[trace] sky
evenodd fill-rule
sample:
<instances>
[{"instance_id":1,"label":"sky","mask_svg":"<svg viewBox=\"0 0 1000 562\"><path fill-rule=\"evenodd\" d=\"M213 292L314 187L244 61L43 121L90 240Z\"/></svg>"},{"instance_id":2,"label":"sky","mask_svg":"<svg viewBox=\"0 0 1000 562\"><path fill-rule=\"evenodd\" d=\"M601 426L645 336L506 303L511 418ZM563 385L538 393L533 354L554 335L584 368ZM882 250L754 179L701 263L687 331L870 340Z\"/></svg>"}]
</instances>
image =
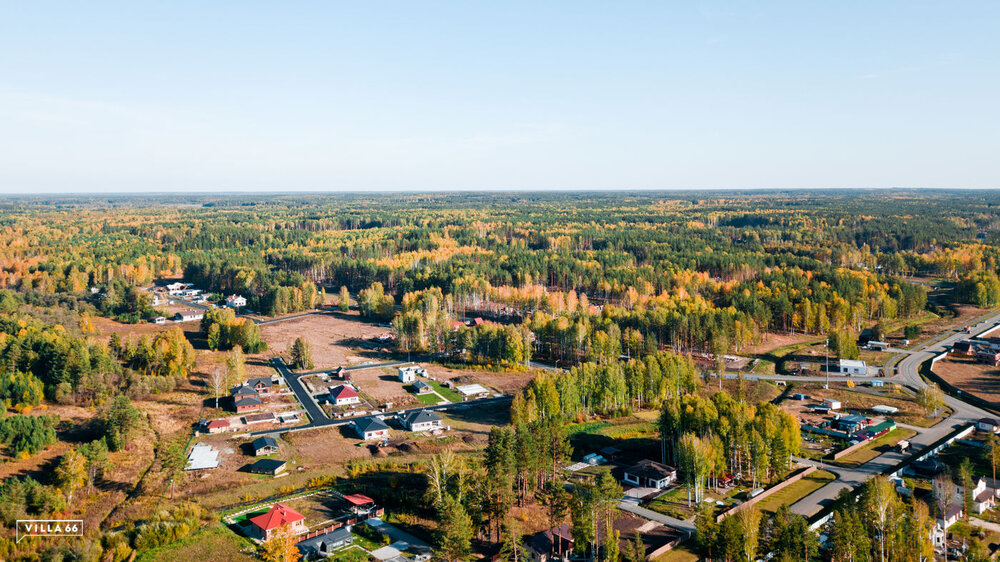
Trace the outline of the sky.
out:
<instances>
[{"instance_id":1,"label":"sky","mask_svg":"<svg viewBox=\"0 0 1000 562\"><path fill-rule=\"evenodd\" d=\"M883 187L1000 188L1000 1L980 1L585 1L254 1L31 2L0 0L0 193L243 191L708 189Z\"/></svg>"}]
</instances>

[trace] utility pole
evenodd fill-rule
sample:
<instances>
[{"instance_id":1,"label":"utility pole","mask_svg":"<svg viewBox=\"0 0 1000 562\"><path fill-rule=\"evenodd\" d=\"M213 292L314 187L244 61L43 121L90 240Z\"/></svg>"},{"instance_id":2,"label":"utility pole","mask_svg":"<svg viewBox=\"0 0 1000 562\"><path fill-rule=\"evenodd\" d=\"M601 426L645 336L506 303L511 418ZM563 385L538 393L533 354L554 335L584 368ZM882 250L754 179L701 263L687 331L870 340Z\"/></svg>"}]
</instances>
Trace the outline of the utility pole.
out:
<instances>
[{"instance_id":1,"label":"utility pole","mask_svg":"<svg viewBox=\"0 0 1000 562\"><path fill-rule=\"evenodd\" d=\"M825 344L826 368L826 383L824 387L825 389L829 389L829 338L827 337Z\"/></svg>"}]
</instances>

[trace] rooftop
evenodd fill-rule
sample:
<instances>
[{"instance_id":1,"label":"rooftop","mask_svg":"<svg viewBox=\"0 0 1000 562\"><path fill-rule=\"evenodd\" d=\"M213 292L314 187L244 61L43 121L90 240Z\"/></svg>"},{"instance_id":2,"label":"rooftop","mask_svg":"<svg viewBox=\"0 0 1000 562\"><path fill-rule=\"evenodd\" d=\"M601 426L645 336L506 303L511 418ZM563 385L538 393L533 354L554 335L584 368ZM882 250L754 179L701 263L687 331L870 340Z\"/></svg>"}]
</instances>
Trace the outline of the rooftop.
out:
<instances>
[{"instance_id":1,"label":"rooftop","mask_svg":"<svg viewBox=\"0 0 1000 562\"><path fill-rule=\"evenodd\" d=\"M489 390L483 386L479 384L471 384L458 386L456 388L462 395L469 396L486 393L489 393Z\"/></svg>"},{"instance_id":2,"label":"rooftop","mask_svg":"<svg viewBox=\"0 0 1000 562\"><path fill-rule=\"evenodd\" d=\"M267 513L251 518L250 522L261 529L266 531L300 521L306 518L295 510L283 504L277 503Z\"/></svg>"},{"instance_id":3,"label":"rooftop","mask_svg":"<svg viewBox=\"0 0 1000 562\"><path fill-rule=\"evenodd\" d=\"M354 426L359 432L364 433L390 429L381 418L370 416L363 418L354 421Z\"/></svg>"},{"instance_id":4,"label":"rooftop","mask_svg":"<svg viewBox=\"0 0 1000 562\"><path fill-rule=\"evenodd\" d=\"M376 503L373 499L365 495L361 494L344 495L343 499L355 506L361 506Z\"/></svg>"},{"instance_id":5,"label":"rooftop","mask_svg":"<svg viewBox=\"0 0 1000 562\"><path fill-rule=\"evenodd\" d=\"M330 394L334 399L349 398L354 398L359 397L358 393L351 387L347 385L339 385L330 389Z\"/></svg>"},{"instance_id":6,"label":"rooftop","mask_svg":"<svg viewBox=\"0 0 1000 562\"><path fill-rule=\"evenodd\" d=\"M409 425L428 422L439 421L442 419L439 415L432 411L422 410L410 411L403 415L402 418L403 423Z\"/></svg>"},{"instance_id":7,"label":"rooftop","mask_svg":"<svg viewBox=\"0 0 1000 562\"><path fill-rule=\"evenodd\" d=\"M286 461L275 459L262 459L257 461L250 466L250 471L254 473L263 474L271 474L282 470L286 465Z\"/></svg>"},{"instance_id":8,"label":"rooftop","mask_svg":"<svg viewBox=\"0 0 1000 562\"><path fill-rule=\"evenodd\" d=\"M312 538L298 542L296 546L305 554L319 551L321 544L335 545L343 543L352 537L351 532L344 526L334 530Z\"/></svg>"},{"instance_id":9,"label":"rooftop","mask_svg":"<svg viewBox=\"0 0 1000 562\"><path fill-rule=\"evenodd\" d=\"M640 461L635 465L625 470L627 474L649 479L660 480L673 476L676 472L675 468L647 459Z\"/></svg>"},{"instance_id":10,"label":"rooftop","mask_svg":"<svg viewBox=\"0 0 1000 562\"><path fill-rule=\"evenodd\" d=\"M253 449L260 449L266 447L278 447L277 441L273 438L269 436L263 436L256 439L252 442Z\"/></svg>"}]
</instances>

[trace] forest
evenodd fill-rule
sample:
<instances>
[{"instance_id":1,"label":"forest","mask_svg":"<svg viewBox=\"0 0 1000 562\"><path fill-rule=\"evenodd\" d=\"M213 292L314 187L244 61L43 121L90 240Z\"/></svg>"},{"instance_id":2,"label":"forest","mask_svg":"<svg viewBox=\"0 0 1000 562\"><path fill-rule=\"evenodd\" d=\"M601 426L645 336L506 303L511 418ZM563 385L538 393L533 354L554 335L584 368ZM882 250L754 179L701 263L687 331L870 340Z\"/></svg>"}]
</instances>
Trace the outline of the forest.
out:
<instances>
[{"instance_id":1,"label":"forest","mask_svg":"<svg viewBox=\"0 0 1000 562\"><path fill-rule=\"evenodd\" d=\"M418 500L454 534L438 537L443 552L462 558L470 546L448 537L474 535L489 544L508 549L517 528L511 517L513 507L540 501L553 521L569 518L581 551L608 559L628 558L606 534L619 485L608 475L580 485L568 497L558 467L572 456L566 429L574 423L654 410L660 447L649 454L678 467L687 495L696 505L725 473L741 473L756 487L786 476L801 445L797 419L768 402L750 403L741 391L709 390L710 375L691 355L747 354L772 333L828 336L838 357L857 358L856 337L864 330L907 324L929 309L928 293L938 284L953 290L956 301L990 309L1000 303L1000 196L994 192L892 191L397 194L152 196L147 198L23 197L0 201L0 396L7 409L0 422L0 446L10 459L30 457L56 442L61 419L34 411L47 403L87 408L97 415L88 440L56 458L50 478L12 477L0 484L0 516L5 522L63 511L77 491L95 486L111 452L128 447L148 420L131 402L174 390L193 374L197 347L238 357L267 350L259 324L229 308L208 308L196 333L174 326L153 332L97 338L97 321L138 325L163 314L150 298L148 288L180 279L206 292L213 302L237 293L260 318L319 308L358 315L391 331L396 341L389 353L447 364L533 374L525 389L514 393L510 424L492 429L480 459L435 457L422 467L427 494ZM876 559L888 550L913 560L927 547L906 531L926 524L927 515L906 501L894 499L875 481L863 491L858 504L839 503L832 540L853 560ZM783 511L769 517L749 509L716 525L701 515L696 545L704 557L744 560L760 543L787 559L817 558L822 551L799 517ZM179 507L106 540L101 549L127 553L181 537L207 516L196 508ZM905 525L891 532L868 517L875 504ZM170 467L184 447L159 448L156 461ZM301 340L295 342L293 364L305 368L310 362Z\"/></svg>"}]
</instances>

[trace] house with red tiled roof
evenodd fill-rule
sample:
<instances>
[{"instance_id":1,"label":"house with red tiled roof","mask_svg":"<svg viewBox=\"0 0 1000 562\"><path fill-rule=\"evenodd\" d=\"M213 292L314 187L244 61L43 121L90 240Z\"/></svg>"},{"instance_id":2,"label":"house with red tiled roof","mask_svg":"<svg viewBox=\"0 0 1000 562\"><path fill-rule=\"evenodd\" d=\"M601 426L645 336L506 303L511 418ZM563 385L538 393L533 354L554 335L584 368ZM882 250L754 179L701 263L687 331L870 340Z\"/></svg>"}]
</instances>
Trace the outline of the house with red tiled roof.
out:
<instances>
[{"instance_id":1,"label":"house with red tiled roof","mask_svg":"<svg viewBox=\"0 0 1000 562\"><path fill-rule=\"evenodd\" d=\"M304 522L305 517L295 510L283 504L277 503L268 512L249 519L251 535L261 540L267 541L276 530L288 527L295 536L309 531Z\"/></svg>"},{"instance_id":2,"label":"house with red tiled roof","mask_svg":"<svg viewBox=\"0 0 1000 562\"><path fill-rule=\"evenodd\" d=\"M360 402L360 398L358 393L351 386L345 385L339 385L329 389L330 399L334 405L341 406L361 403Z\"/></svg>"},{"instance_id":3,"label":"house with red tiled roof","mask_svg":"<svg viewBox=\"0 0 1000 562\"><path fill-rule=\"evenodd\" d=\"M205 428L208 433L213 434L228 431L230 427L230 423L228 419L215 419L205 423Z\"/></svg>"}]
</instances>

